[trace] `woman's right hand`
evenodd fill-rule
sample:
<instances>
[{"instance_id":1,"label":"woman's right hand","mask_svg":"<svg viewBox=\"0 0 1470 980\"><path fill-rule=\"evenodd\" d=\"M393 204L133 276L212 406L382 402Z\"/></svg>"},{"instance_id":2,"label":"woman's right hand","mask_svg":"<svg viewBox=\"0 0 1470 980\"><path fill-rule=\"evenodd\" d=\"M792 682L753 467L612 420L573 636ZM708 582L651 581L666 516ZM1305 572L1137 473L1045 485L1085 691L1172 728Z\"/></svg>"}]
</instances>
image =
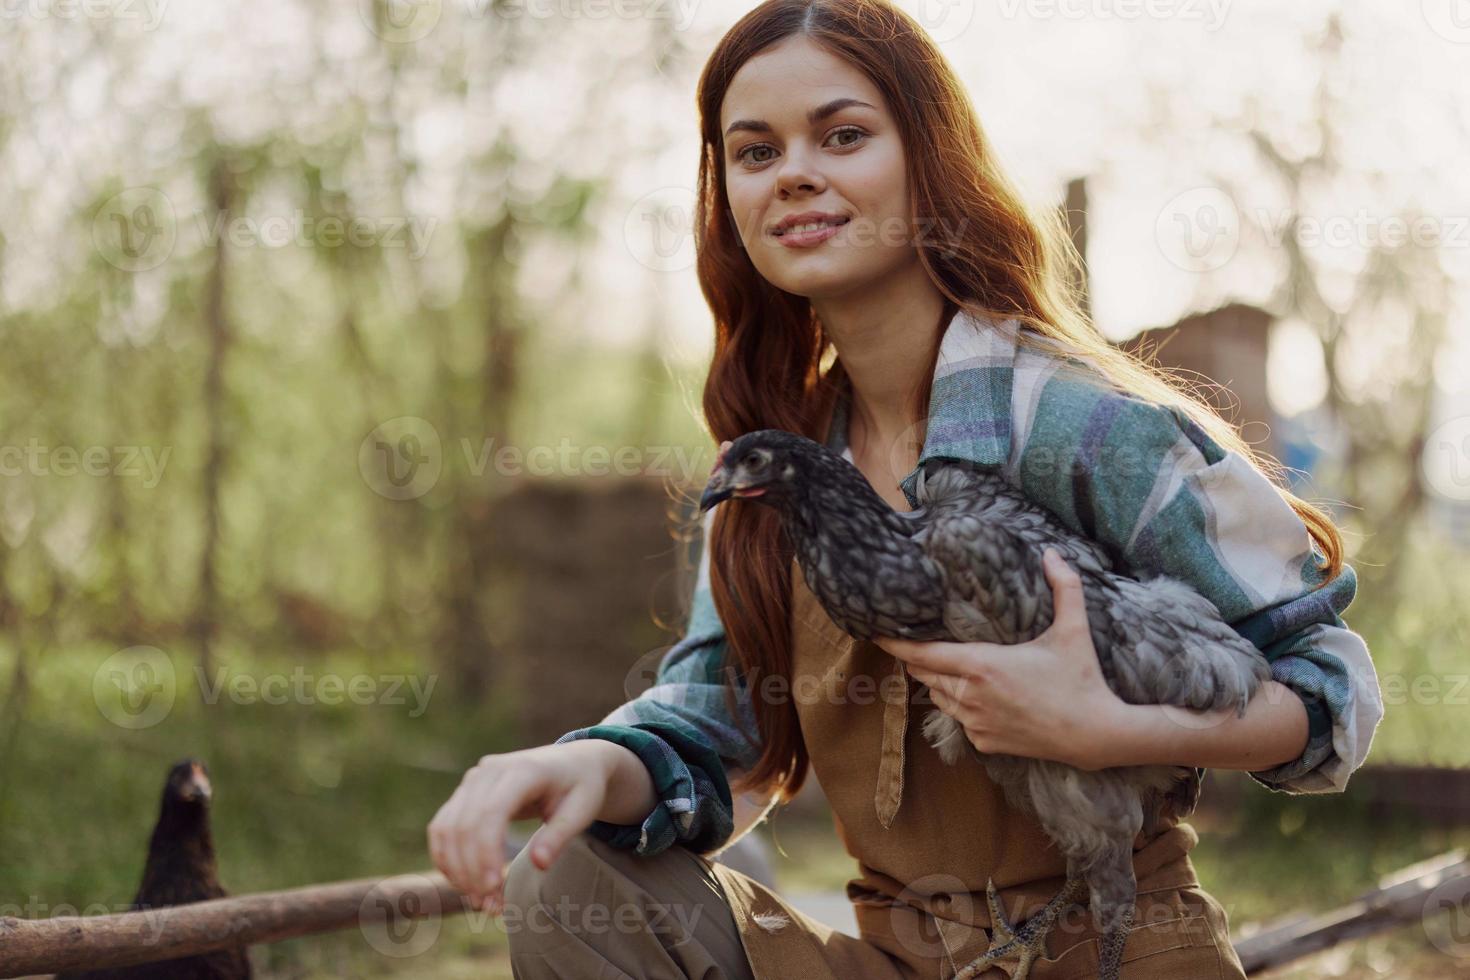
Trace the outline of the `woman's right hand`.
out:
<instances>
[{"instance_id":1,"label":"woman's right hand","mask_svg":"<svg viewBox=\"0 0 1470 980\"><path fill-rule=\"evenodd\" d=\"M433 863L476 908L498 912L502 902L505 873L505 831L510 821L540 817L545 821L526 844L534 864L545 871L569 839L589 827L604 805L617 761L608 748L621 748L603 740L586 739L482 757L464 776L458 788L427 825L429 848Z\"/></svg>"}]
</instances>

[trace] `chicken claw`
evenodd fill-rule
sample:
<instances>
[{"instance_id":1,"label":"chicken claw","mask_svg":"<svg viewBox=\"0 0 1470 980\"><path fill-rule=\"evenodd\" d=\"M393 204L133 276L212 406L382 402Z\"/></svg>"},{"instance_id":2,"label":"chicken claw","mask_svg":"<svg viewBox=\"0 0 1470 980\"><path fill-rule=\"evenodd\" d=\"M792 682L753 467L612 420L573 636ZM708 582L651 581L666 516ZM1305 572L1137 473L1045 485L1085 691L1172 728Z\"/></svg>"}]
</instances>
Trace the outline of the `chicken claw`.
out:
<instances>
[{"instance_id":1,"label":"chicken claw","mask_svg":"<svg viewBox=\"0 0 1470 980\"><path fill-rule=\"evenodd\" d=\"M1018 954L1017 968L1009 980L1025 980L1028 976L1032 961L1044 953L1046 935L1065 907L1087 894L1087 882L1081 878L1069 878L1063 889L1040 910L1017 928L1011 924L1000 901L992 879L987 882L987 899L992 925L989 949L956 973L954 980L974 980L985 970L1014 953Z\"/></svg>"}]
</instances>

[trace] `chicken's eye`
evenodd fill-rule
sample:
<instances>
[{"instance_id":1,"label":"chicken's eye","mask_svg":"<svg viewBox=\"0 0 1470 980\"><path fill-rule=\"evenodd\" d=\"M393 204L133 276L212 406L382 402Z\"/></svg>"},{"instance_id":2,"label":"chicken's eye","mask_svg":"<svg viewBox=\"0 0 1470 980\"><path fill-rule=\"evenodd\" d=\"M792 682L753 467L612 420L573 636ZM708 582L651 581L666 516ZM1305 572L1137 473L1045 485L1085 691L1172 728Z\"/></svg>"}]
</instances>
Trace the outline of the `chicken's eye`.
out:
<instances>
[{"instance_id":1,"label":"chicken's eye","mask_svg":"<svg viewBox=\"0 0 1470 980\"><path fill-rule=\"evenodd\" d=\"M760 453L756 451L751 451L746 457L744 461L745 465L753 468L758 466L762 463L762 458Z\"/></svg>"}]
</instances>

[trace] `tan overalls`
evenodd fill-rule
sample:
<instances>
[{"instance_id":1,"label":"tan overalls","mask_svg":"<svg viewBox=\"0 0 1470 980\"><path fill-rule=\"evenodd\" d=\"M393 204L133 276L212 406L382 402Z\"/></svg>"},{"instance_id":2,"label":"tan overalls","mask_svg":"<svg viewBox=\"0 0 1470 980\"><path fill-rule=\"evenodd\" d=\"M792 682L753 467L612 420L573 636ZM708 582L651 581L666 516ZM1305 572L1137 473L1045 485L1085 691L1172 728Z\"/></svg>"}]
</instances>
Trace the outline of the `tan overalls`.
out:
<instances>
[{"instance_id":1,"label":"tan overalls","mask_svg":"<svg viewBox=\"0 0 1470 980\"><path fill-rule=\"evenodd\" d=\"M847 885L863 940L856 940L810 919L750 878L715 862L711 866L734 916L756 980L876 980L949 977L989 947L986 882L992 878L1014 926L1044 906L1065 883L1065 861L1034 820L1017 814L978 762L948 766L923 739L919 723L933 707L920 683L895 670L901 663L871 642L851 639L825 614L793 558L793 653L791 687L811 764L833 810L840 838L859 866L859 876ZM1199 840L1194 828L1170 815L1154 838L1134 841L1139 903L1123 955L1122 980L1223 980L1245 976L1229 938L1226 910L1201 889L1188 853ZM1032 980L1080 980L1098 975L1097 933L1085 908L1072 906L1048 933L1045 957L1032 963ZM982 974L985 980L1009 978L1017 967L1014 955ZM767 913L785 913L791 924L782 926Z\"/></svg>"}]
</instances>

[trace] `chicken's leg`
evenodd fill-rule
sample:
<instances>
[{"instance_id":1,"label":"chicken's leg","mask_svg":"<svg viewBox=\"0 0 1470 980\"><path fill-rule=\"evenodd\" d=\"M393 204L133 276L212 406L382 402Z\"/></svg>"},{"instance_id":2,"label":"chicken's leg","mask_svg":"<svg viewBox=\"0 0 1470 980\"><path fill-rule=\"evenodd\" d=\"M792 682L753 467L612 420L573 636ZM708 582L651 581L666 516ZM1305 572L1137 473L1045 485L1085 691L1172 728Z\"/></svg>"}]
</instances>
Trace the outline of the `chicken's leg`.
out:
<instances>
[{"instance_id":1,"label":"chicken's leg","mask_svg":"<svg viewBox=\"0 0 1470 980\"><path fill-rule=\"evenodd\" d=\"M1125 910L1122 922L1115 928L1104 933L1099 941L1099 955L1100 961L1099 980L1118 980L1121 964L1121 959L1128 932L1133 920L1133 908L1129 907Z\"/></svg>"},{"instance_id":2,"label":"chicken's leg","mask_svg":"<svg viewBox=\"0 0 1470 980\"><path fill-rule=\"evenodd\" d=\"M1000 902L992 879L987 884L987 898L992 926L990 944L986 952L961 969L953 980L973 980L995 963L1019 951L1018 965L1010 980L1026 980L1033 960L1044 952L1046 935L1065 907L1089 893L1087 883L1083 878L1068 878L1062 890L1044 907L1028 919L1018 928L1012 926Z\"/></svg>"}]
</instances>

